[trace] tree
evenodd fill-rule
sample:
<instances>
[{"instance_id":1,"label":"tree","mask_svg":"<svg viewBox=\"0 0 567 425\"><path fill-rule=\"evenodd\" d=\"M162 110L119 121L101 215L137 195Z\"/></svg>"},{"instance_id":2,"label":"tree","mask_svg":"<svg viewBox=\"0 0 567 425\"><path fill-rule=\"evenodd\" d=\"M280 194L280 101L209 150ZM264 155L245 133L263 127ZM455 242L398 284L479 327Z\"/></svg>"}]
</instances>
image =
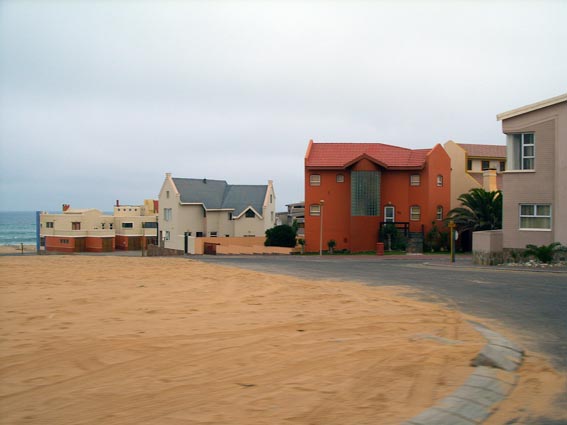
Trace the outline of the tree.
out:
<instances>
[{"instance_id":1,"label":"tree","mask_svg":"<svg viewBox=\"0 0 567 425\"><path fill-rule=\"evenodd\" d=\"M473 188L467 193L460 195L458 199L463 206L450 210L445 221L454 221L457 226L461 231L468 230L476 231L485 230L493 230L502 228L502 194L500 190L494 191L487 191L481 188Z\"/></svg>"},{"instance_id":2,"label":"tree","mask_svg":"<svg viewBox=\"0 0 567 425\"><path fill-rule=\"evenodd\" d=\"M265 231L266 237L265 246L294 247L296 246L296 234L292 227L288 225L279 225Z\"/></svg>"}]
</instances>

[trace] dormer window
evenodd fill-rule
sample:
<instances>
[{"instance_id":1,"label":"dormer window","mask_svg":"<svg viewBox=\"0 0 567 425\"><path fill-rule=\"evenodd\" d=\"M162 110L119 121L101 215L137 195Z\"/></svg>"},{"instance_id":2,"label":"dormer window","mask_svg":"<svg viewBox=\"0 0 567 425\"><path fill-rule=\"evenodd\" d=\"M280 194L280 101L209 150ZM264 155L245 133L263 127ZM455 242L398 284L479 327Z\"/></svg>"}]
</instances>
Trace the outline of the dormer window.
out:
<instances>
[{"instance_id":1,"label":"dormer window","mask_svg":"<svg viewBox=\"0 0 567 425\"><path fill-rule=\"evenodd\" d=\"M254 218L256 215L252 209L248 209L245 214L245 217L248 218Z\"/></svg>"}]
</instances>

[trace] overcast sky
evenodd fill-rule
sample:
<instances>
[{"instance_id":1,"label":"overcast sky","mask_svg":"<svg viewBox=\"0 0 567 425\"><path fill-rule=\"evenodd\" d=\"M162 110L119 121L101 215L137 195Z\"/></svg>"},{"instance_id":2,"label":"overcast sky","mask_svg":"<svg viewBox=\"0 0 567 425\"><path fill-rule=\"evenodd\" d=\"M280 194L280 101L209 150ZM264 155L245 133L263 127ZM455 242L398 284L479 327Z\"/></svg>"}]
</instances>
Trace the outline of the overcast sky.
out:
<instances>
[{"instance_id":1,"label":"overcast sky","mask_svg":"<svg viewBox=\"0 0 567 425\"><path fill-rule=\"evenodd\" d=\"M137 205L147 198L157 198L166 171L177 177L222 179L234 184L264 184L273 179L279 208L303 198L303 161L308 141L379 142L410 148L428 148L451 139L463 143L504 144L496 114L567 92L567 2L563 1L225 1L100 1L0 0L0 120L1 210L59 210L63 202L79 208L93 207L108 211L116 200Z\"/></svg>"}]
</instances>

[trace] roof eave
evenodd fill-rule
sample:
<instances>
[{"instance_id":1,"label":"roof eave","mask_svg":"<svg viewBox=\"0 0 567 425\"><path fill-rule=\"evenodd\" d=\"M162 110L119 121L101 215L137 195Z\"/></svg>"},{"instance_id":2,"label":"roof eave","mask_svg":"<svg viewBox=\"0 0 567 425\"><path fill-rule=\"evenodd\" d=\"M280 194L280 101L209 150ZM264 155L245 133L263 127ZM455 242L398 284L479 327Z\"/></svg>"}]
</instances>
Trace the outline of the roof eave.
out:
<instances>
[{"instance_id":1,"label":"roof eave","mask_svg":"<svg viewBox=\"0 0 567 425\"><path fill-rule=\"evenodd\" d=\"M497 121L501 121L507 119L530 112L557 104L563 102L567 102L567 93L560 95L555 97L531 104L505 112L496 115Z\"/></svg>"}]
</instances>

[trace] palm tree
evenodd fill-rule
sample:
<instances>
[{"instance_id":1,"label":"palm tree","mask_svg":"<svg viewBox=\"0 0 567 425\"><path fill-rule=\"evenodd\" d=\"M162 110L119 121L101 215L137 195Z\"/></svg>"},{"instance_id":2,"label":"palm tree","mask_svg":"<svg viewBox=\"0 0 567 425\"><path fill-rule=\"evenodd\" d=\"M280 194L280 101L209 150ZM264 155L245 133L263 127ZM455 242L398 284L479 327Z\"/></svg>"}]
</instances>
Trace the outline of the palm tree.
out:
<instances>
[{"instance_id":1,"label":"palm tree","mask_svg":"<svg viewBox=\"0 0 567 425\"><path fill-rule=\"evenodd\" d=\"M502 229L502 194L500 190L489 192L481 188L473 188L467 193L460 195L458 199L462 205L449 211L446 221L454 221L457 226L461 231L468 230L474 231Z\"/></svg>"}]
</instances>

